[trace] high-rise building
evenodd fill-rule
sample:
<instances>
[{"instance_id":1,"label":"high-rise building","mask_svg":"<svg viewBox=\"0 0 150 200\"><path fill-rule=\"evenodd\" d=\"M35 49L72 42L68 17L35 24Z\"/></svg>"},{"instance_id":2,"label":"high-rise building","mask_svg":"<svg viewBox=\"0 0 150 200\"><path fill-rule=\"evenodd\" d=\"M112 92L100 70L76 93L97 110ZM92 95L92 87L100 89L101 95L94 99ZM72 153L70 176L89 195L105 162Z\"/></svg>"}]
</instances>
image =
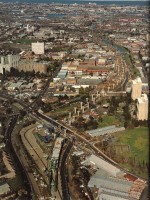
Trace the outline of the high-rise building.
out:
<instances>
[{"instance_id":1,"label":"high-rise building","mask_svg":"<svg viewBox=\"0 0 150 200\"><path fill-rule=\"evenodd\" d=\"M48 63L46 62L35 62L31 60L21 59L23 60L20 60L19 64L17 69L20 71L23 70L24 72L31 71L32 73L33 69L36 73L38 72L43 73L47 73Z\"/></svg>"},{"instance_id":2,"label":"high-rise building","mask_svg":"<svg viewBox=\"0 0 150 200\"><path fill-rule=\"evenodd\" d=\"M39 42L35 43L32 43L32 51L36 54L40 55L45 53L45 47L44 42Z\"/></svg>"},{"instance_id":3,"label":"high-rise building","mask_svg":"<svg viewBox=\"0 0 150 200\"><path fill-rule=\"evenodd\" d=\"M134 100L139 99L137 98L141 96L142 88L142 82L140 77L138 77L134 80L132 80L131 93L131 98Z\"/></svg>"},{"instance_id":4,"label":"high-rise building","mask_svg":"<svg viewBox=\"0 0 150 200\"><path fill-rule=\"evenodd\" d=\"M18 67L19 59L20 61L20 56L18 55L9 55L5 56L0 56L0 73L2 73L3 75L4 71L10 71L11 68L14 67L12 68L17 68Z\"/></svg>"},{"instance_id":5,"label":"high-rise building","mask_svg":"<svg viewBox=\"0 0 150 200\"><path fill-rule=\"evenodd\" d=\"M147 94L142 94L141 97L138 98L137 101L138 99L137 104L137 119L140 120L148 120L148 98Z\"/></svg>"}]
</instances>

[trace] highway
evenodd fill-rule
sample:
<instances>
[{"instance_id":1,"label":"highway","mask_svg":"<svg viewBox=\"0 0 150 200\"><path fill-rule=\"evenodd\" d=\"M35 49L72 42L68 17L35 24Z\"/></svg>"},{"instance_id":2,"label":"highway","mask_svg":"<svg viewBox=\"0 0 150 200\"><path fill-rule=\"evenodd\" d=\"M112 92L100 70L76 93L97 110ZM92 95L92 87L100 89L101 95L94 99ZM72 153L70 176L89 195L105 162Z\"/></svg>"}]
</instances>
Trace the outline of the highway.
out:
<instances>
[{"instance_id":1,"label":"highway","mask_svg":"<svg viewBox=\"0 0 150 200\"><path fill-rule=\"evenodd\" d=\"M82 136L77 133L77 132L73 131L68 127L56 121L51 118L44 115L35 110L36 111L33 111L34 109L38 102L46 92L52 79L56 76L60 69L61 65L62 64L64 60L60 62L59 66L51 78L48 79L45 84L44 90L42 90L38 97L37 97L35 101L28 105L24 102L13 98L8 95L2 94L0 94L1 97L8 100L10 99L17 102L22 108L19 110L23 110L32 117L37 119L37 118L47 125L52 126L56 129L62 134L65 132L62 130L66 130L66 133L77 138L81 141L86 144L94 151L96 155L101 157L108 162L122 170L127 173L129 173L127 170L126 170L119 166L119 164L114 161L106 155L99 149ZM62 153L59 165L60 167L60 171L62 190L62 199L65 200L70 200L70 196L68 186L66 174L67 174L66 165L66 161L69 153L73 145L73 142L70 142L66 148ZM30 182L25 172L24 168L21 164L16 153L15 154L11 140L11 135L12 131L15 126L17 119L18 116L14 116L11 121L10 124L5 133L5 136L6 144L10 145L10 148L12 148L12 151L20 169L20 171L22 171L24 179L26 183L26 187L28 188L28 195L27 200L28 200L32 199L31 195L33 192L32 184ZM124 81L121 86L124 88L128 79L128 74L126 71L126 75ZM29 142L28 138L24 135L26 142L30 143ZM140 178L138 177L131 173L134 177ZM41 166L45 166L43 164L41 162ZM36 151L35 154L37 154ZM33 155L36 156L38 155Z\"/></svg>"},{"instance_id":2,"label":"highway","mask_svg":"<svg viewBox=\"0 0 150 200\"><path fill-rule=\"evenodd\" d=\"M61 157L60 172L61 180L62 196L62 200L70 200L70 196L68 186L68 182L67 173L66 164L67 158L71 149L73 146L73 141L68 141L67 147L66 148L63 153Z\"/></svg>"},{"instance_id":3,"label":"highway","mask_svg":"<svg viewBox=\"0 0 150 200\"><path fill-rule=\"evenodd\" d=\"M34 116L39 116L37 117L45 120L45 121L49 122L51 126L57 127L61 127L61 129L66 129L66 133L73 136L77 137L78 139L82 141L86 144L93 150L94 150L94 151L96 155L101 157L102 158L106 161L123 171L134 176L135 177L139 178L139 176L134 175L136 174L128 173L130 172L126 170L113 160L105 154L99 149L92 144L86 139L82 136L80 135L76 132L72 130L68 127L62 124L57 121L53 120L53 119L42 114L37 111L35 111L35 112L31 114ZM143 177L140 177L143 181L147 182L147 180L142 178Z\"/></svg>"},{"instance_id":4,"label":"highway","mask_svg":"<svg viewBox=\"0 0 150 200\"><path fill-rule=\"evenodd\" d=\"M53 126L53 127L58 129L59 130L61 129L66 130L66 133L73 136L77 137L80 141L82 141L86 144L93 150L94 150L94 151L96 155L101 157L108 162L122 170L127 173L131 174L136 177L138 178L140 178L135 175L131 173L123 168L119 166L120 165L111 159L106 155L99 149L97 148L86 139L74 131L73 131L68 127L54 120L53 119L42 114L37 111L32 111L34 112L30 111L33 109L29 108L30 112L29 114L34 118L38 119L39 120L44 123L48 126L49 123L49 126ZM21 103L22 107L27 106L23 103ZM141 179L146 182L148 181L141 178ZM62 133L63 132L64 134L64 131L62 131L61 130L61 135ZM60 165L61 167L61 162ZM68 196L67 198L69 198ZM66 200L65 198L64 200Z\"/></svg>"}]
</instances>

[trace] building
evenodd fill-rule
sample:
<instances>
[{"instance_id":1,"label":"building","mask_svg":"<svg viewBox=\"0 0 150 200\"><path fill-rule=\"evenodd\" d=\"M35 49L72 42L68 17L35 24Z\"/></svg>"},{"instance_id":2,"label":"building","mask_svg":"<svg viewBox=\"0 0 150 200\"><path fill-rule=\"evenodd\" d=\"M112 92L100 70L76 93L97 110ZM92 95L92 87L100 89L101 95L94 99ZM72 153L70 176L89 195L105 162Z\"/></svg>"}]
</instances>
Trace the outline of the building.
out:
<instances>
[{"instance_id":1,"label":"building","mask_svg":"<svg viewBox=\"0 0 150 200\"><path fill-rule=\"evenodd\" d=\"M105 170L99 169L91 178L88 184L89 188L90 187L92 191L94 187L98 189L98 194L99 200L125 200L129 199L131 200L130 196L129 198L129 193L132 186L133 186L133 182L129 182L129 181L118 178L113 177L106 173Z\"/></svg>"},{"instance_id":2,"label":"building","mask_svg":"<svg viewBox=\"0 0 150 200\"><path fill-rule=\"evenodd\" d=\"M18 89L19 90L21 86L25 83L24 81L20 81L16 83L12 83L7 87L8 91L12 91Z\"/></svg>"},{"instance_id":3,"label":"building","mask_svg":"<svg viewBox=\"0 0 150 200\"><path fill-rule=\"evenodd\" d=\"M141 96L142 88L142 82L140 77L138 77L134 80L132 80L132 82L131 86L132 84L131 89L131 98L134 100L139 99L137 98Z\"/></svg>"},{"instance_id":4,"label":"building","mask_svg":"<svg viewBox=\"0 0 150 200\"><path fill-rule=\"evenodd\" d=\"M66 84L69 85L75 85L76 83L76 78L74 77L70 77L66 79Z\"/></svg>"},{"instance_id":5,"label":"building","mask_svg":"<svg viewBox=\"0 0 150 200\"><path fill-rule=\"evenodd\" d=\"M32 60L28 60L24 59L22 60L20 60L18 67L17 67L19 71L25 71L23 72L31 71L29 72L35 71L36 73L38 72L46 74L47 73L48 63L46 62L36 62Z\"/></svg>"},{"instance_id":6,"label":"building","mask_svg":"<svg viewBox=\"0 0 150 200\"><path fill-rule=\"evenodd\" d=\"M5 194L5 195L9 193L10 192L10 188L8 184L6 183L0 186L0 196Z\"/></svg>"},{"instance_id":7,"label":"building","mask_svg":"<svg viewBox=\"0 0 150 200\"><path fill-rule=\"evenodd\" d=\"M101 136L107 134L115 133L116 132L123 131L126 129L123 127L117 127L114 125L110 126L109 126L97 129L86 131L86 134L87 132L90 136L94 137Z\"/></svg>"},{"instance_id":8,"label":"building","mask_svg":"<svg viewBox=\"0 0 150 200\"><path fill-rule=\"evenodd\" d=\"M40 55L45 53L45 46L44 42L39 42L35 43L32 43L32 51L36 54Z\"/></svg>"},{"instance_id":9,"label":"building","mask_svg":"<svg viewBox=\"0 0 150 200\"><path fill-rule=\"evenodd\" d=\"M141 97L138 98L137 101L138 99L137 104L137 119L140 120L148 120L148 98L147 94L142 94Z\"/></svg>"},{"instance_id":10,"label":"building","mask_svg":"<svg viewBox=\"0 0 150 200\"><path fill-rule=\"evenodd\" d=\"M20 61L20 56L18 55L10 55L12 54L5 56L0 56L0 73L2 73L2 74L6 72L4 71L10 71L11 68L14 67L12 68L17 68L18 67L19 59Z\"/></svg>"},{"instance_id":11,"label":"building","mask_svg":"<svg viewBox=\"0 0 150 200\"><path fill-rule=\"evenodd\" d=\"M60 70L60 71L57 76L58 78L63 79L67 76L68 71L66 70Z\"/></svg>"},{"instance_id":12,"label":"building","mask_svg":"<svg viewBox=\"0 0 150 200\"><path fill-rule=\"evenodd\" d=\"M118 168L107 162L99 157L98 157L93 154L89 156L88 156L85 161L82 162L82 164L91 164L95 166L96 168L104 170L112 176L116 177L117 176L122 174L121 170Z\"/></svg>"},{"instance_id":13,"label":"building","mask_svg":"<svg viewBox=\"0 0 150 200\"><path fill-rule=\"evenodd\" d=\"M102 159L94 155L92 155L87 157L85 161L82 162L83 165L88 166L90 165L94 170L94 171L97 170L91 177L88 183L88 187L89 187L96 198L94 199L101 200L139 200L144 189L146 185L144 181L135 177L133 177L129 174L127 174L118 168Z\"/></svg>"}]
</instances>

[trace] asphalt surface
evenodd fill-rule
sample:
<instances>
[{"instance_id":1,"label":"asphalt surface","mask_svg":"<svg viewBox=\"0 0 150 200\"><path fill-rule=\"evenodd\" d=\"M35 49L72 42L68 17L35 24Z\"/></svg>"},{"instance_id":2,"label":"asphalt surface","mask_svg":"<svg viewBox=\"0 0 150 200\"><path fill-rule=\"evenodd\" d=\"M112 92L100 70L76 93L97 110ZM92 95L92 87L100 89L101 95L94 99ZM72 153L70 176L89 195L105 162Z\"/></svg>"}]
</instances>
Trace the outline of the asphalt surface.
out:
<instances>
[{"instance_id":1,"label":"asphalt surface","mask_svg":"<svg viewBox=\"0 0 150 200\"><path fill-rule=\"evenodd\" d=\"M68 183L67 173L66 164L67 158L71 149L73 145L73 144L74 143L69 141L69 143L66 148L64 152L63 153L61 160L60 169L61 184L62 190L62 199L65 200L70 200L70 196L69 192Z\"/></svg>"}]
</instances>

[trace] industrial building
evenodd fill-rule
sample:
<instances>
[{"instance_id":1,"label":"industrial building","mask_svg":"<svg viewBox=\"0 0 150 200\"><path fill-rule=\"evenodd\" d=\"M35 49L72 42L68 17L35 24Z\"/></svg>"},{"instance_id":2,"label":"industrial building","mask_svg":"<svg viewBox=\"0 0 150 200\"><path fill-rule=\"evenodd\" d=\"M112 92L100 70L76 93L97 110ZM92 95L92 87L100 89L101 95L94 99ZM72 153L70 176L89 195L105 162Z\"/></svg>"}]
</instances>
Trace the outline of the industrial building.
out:
<instances>
[{"instance_id":1,"label":"industrial building","mask_svg":"<svg viewBox=\"0 0 150 200\"><path fill-rule=\"evenodd\" d=\"M89 156L88 156L85 161L82 162L82 164L89 165L87 164L92 165L94 165L97 169L101 168L100 169L104 170L112 176L116 176L115 177L122 174L121 170L118 168L109 163L102 159L98 157L93 154Z\"/></svg>"},{"instance_id":2,"label":"industrial building","mask_svg":"<svg viewBox=\"0 0 150 200\"><path fill-rule=\"evenodd\" d=\"M145 187L145 182L140 179L136 178L129 179L130 175L127 174L122 171L118 168L102 159L92 154L92 155L88 156L85 161L82 162L83 165L92 167L95 170L97 170L91 177L88 183L88 187L90 187L92 192L96 194L97 194L96 200L136 200L140 199L142 193Z\"/></svg>"},{"instance_id":3,"label":"industrial building","mask_svg":"<svg viewBox=\"0 0 150 200\"><path fill-rule=\"evenodd\" d=\"M93 137L100 136L107 134L110 134L116 132L123 131L126 129L123 127L117 127L114 125L110 126L109 126L102 128L97 129L86 131L86 133L87 133L91 136Z\"/></svg>"}]
</instances>

